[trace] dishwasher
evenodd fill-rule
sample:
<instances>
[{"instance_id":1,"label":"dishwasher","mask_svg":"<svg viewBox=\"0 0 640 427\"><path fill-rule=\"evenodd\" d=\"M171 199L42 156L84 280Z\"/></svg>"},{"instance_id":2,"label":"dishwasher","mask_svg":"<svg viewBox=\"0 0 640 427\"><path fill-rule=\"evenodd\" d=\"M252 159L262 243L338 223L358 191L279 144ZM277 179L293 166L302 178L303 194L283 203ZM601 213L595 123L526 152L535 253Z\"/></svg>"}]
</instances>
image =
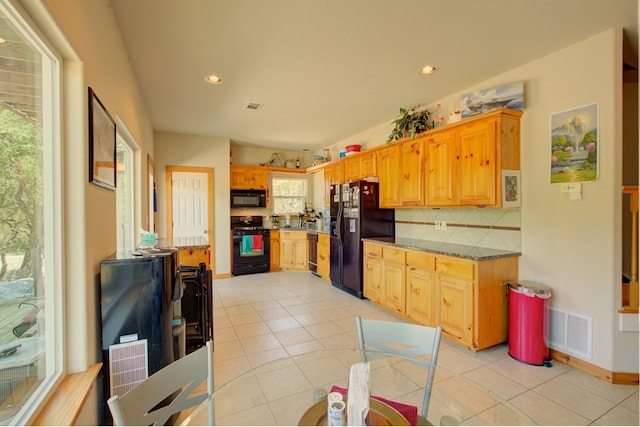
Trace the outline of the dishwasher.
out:
<instances>
[{"instance_id":1,"label":"dishwasher","mask_svg":"<svg viewBox=\"0 0 640 427\"><path fill-rule=\"evenodd\" d=\"M312 274L319 276L317 272L317 256L318 234L316 233L307 233L308 247L308 267Z\"/></svg>"}]
</instances>

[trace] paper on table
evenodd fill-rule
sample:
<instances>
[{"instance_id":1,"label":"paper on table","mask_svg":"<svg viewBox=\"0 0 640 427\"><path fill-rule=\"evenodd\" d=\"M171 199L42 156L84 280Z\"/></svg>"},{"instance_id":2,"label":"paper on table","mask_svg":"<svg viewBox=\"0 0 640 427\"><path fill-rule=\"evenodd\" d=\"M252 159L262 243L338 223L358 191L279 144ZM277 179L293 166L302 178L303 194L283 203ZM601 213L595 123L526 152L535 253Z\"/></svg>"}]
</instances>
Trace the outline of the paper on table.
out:
<instances>
[{"instance_id":1,"label":"paper on table","mask_svg":"<svg viewBox=\"0 0 640 427\"><path fill-rule=\"evenodd\" d=\"M364 426L369 409L369 399L370 395L369 386L369 377L370 369L368 361L367 363L357 363L352 365L350 369L350 373L348 391L347 421L349 426Z\"/></svg>"}]
</instances>

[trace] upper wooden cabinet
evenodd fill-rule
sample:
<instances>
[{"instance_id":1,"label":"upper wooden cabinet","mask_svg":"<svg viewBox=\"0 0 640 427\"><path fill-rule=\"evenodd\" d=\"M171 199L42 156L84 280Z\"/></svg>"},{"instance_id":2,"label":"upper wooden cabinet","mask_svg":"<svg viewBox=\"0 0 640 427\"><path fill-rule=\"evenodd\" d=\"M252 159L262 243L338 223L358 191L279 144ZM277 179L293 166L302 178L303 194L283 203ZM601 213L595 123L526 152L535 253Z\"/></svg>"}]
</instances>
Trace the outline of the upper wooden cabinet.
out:
<instances>
[{"instance_id":1,"label":"upper wooden cabinet","mask_svg":"<svg viewBox=\"0 0 640 427\"><path fill-rule=\"evenodd\" d=\"M238 166L232 165L230 169L230 189L267 189L267 169L259 166Z\"/></svg>"},{"instance_id":2,"label":"upper wooden cabinet","mask_svg":"<svg viewBox=\"0 0 640 427\"><path fill-rule=\"evenodd\" d=\"M500 207L502 203L501 170L520 170L520 123L521 111L501 109L470 118L439 131L430 133L426 138L425 178L425 206L477 206Z\"/></svg>"},{"instance_id":3,"label":"upper wooden cabinet","mask_svg":"<svg viewBox=\"0 0 640 427\"><path fill-rule=\"evenodd\" d=\"M384 208L401 206L399 185L400 173L400 145L393 145L393 146L381 149L377 153L377 163L379 183L379 207Z\"/></svg>"},{"instance_id":4,"label":"upper wooden cabinet","mask_svg":"<svg viewBox=\"0 0 640 427\"><path fill-rule=\"evenodd\" d=\"M424 138L418 138L418 139L406 142L400 146L400 176L399 180L400 188L400 200L401 206L420 206L424 204L423 178L424 148Z\"/></svg>"},{"instance_id":5,"label":"upper wooden cabinet","mask_svg":"<svg viewBox=\"0 0 640 427\"><path fill-rule=\"evenodd\" d=\"M324 206L329 208L330 204L330 186L336 184L342 184L344 181L344 168L342 162L338 162L330 164L324 167L324 189L325 193L324 200Z\"/></svg>"},{"instance_id":6,"label":"upper wooden cabinet","mask_svg":"<svg viewBox=\"0 0 640 427\"><path fill-rule=\"evenodd\" d=\"M376 153L373 151L356 154L345 158L341 161L344 165L344 182L351 182L363 179L368 177L377 176L376 159Z\"/></svg>"}]
</instances>

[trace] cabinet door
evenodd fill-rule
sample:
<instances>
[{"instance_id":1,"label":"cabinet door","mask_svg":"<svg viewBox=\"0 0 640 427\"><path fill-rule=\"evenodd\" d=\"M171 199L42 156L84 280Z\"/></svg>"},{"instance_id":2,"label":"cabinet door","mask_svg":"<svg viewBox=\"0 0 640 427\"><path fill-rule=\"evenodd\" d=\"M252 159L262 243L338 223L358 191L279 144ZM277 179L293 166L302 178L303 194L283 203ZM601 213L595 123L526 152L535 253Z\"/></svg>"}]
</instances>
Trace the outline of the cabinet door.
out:
<instances>
[{"instance_id":1,"label":"cabinet door","mask_svg":"<svg viewBox=\"0 0 640 427\"><path fill-rule=\"evenodd\" d=\"M210 263L209 256L209 248L186 248L184 249L180 249L178 257L180 265L189 266L199 266L200 263L205 263L208 267Z\"/></svg>"},{"instance_id":2,"label":"cabinet door","mask_svg":"<svg viewBox=\"0 0 640 427\"><path fill-rule=\"evenodd\" d=\"M378 257L365 256L363 263L363 286L364 296L372 302L377 303L381 303L381 295L383 279L383 261Z\"/></svg>"},{"instance_id":3,"label":"cabinet door","mask_svg":"<svg viewBox=\"0 0 640 427\"><path fill-rule=\"evenodd\" d=\"M400 176L400 197L402 206L419 206L423 204L424 200L423 185L424 181L423 177L424 143L424 139L417 139L417 140L406 142L400 146L400 157L401 161Z\"/></svg>"},{"instance_id":4,"label":"cabinet door","mask_svg":"<svg viewBox=\"0 0 640 427\"><path fill-rule=\"evenodd\" d=\"M329 243L324 243L319 240L317 248L317 266L318 270L317 272L322 278L326 280L330 280L330 260Z\"/></svg>"},{"instance_id":5,"label":"cabinet door","mask_svg":"<svg viewBox=\"0 0 640 427\"><path fill-rule=\"evenodd\" d=\"M334 164L330 166L327 166L323 169L324 173L324 183L325 189L324 204L325 208L330 206L330 186L336 184L342 184L344 180L344 171L343 164L340 162Z\"/></svg>"},{"instance_id":6,"label":"cabinet door","mask_svg":"<svg viewBox=\"0 0 640 427\"><path fill-rule=\"evenodd\" d=\"M344 182L350 182L358 180L361 178L361 166L360 155L354 155L356 156L346 158L343 160L344 170Z\"/></svg>"},{"instance_id":7,"label":"cabinet door","mask_svg":"<svg viewBox=\"0 0 640 427\"><path fill-rule=\"evenodd\" d=\"M298 239L294 240L294 251L293 268L300 270L308 270L308 254L307 250L308 246L308 242L306 237L302 239Z\"/></svg>"},{"instance_id":8,"label":"cabinet door","mask_svg":"<svg viewBox=\"0 0 640 427\"><path fill-rule=\"evenodd\" d=\"M372 152L367 154L362 154L360 157L360 161L361 167L360 165L361 172L360 179L364 178L377 176L376 157L376 152Z\"/></svg>"},{"instance_id":9,"label":"cabinet door","mask_svg":"<svg viewBox=\"0 0 640 427\"><path fill-rule=\"evenodd\" d=\"M444 331L450 334L461 342L471 346L473 342L473 282L445 275L440 275L440 323Z\"/></svg>"},{"instance_id":10,"label":"cabinet door","mask_svg":"<svg viewBox=\"0 0 640 427\"><path fill-rule=\"evenodd\" d=\"M455 138L455 133L451 131L449 132L442 132L431 135L426 142L425 171L425 204L428 206L454 206L459 204L457 193L458 170L459 158L459 147Z\"/></svg>"},{"instance_id":11,"label":"cabinet door","mask_svg":"<svg viewBox=\"0 0 640 427\"><path fill-rule=\"evenodd\" d=\"M252 189L267 189L267 175L266 171L259 168L252 168L247 171L247 180L250 184Z\"/></svg>"},{"instance_id":12,"label":"cabinet door","mask_svg":"<svg viewBox=\"0 0 640 427\"><path fill-rule=\"evenodd\" d=\"M280 239L279 232L271 231L270 236L270 271L280 271Z\"/></svg>"},{"instance_id":13,"label":"cabinet door","mask_svg":"<svg viewBox=\"0 0 640 427\"><path fill-rule=\"evenodd\" d=\"M459 133L460 155L459 196L461 205L496 205L496 186L499 181L497 175L496 140L496 128L497 124L495 120L479 121L460 128Z\"/></svg>"},{"instance_id":14,"label":"cabinet door","mask_svg":"<svg viewBox=\"0 0 640 427\"><path fill-rule=\"evenodd\" d=\"M230 189L244 189L248 188L246 180L246 176L244 168L236 167L232 166L230 170Z\"/></svg>"},{"instance_id":15,"label":"cabinet door","mask_svg":"<svg viewBox=\"0 0 640 427\"><path fill-rule=\"evenodd\" d=\"M377 157L377 162L379 182L379 207L401 207L399 186L400 166L400 149L398 144L391 147L379 150Z\"/></svg>"},{"instance_id":16,"label":"cabinet door","mask_svg":"<svg viewBox=\"0 0 640 427\"><path fill-rule=\"evenodd\" d=\"M428 270L412 266L407 266L407 295L406 308L408 317L423 325L430 326L435 326L439 324L439 301L438 297L439 285L438 274Z\"/></svg>"},{"instance_id":17,"label":"cabinet door","mask_svg":"<svg viewBox=\"0 0 640 427\"><path fill-rule=\"evenodd\" d=\"M280 244L280 264L281 268L294 268L294 240L281 237Z\"/></svg>"},{"instance_id":18,"label":"cabinet door","mask_svg":"<svg viewBox=\"0 0 640 427\"><path fill-rule=\"evenodd\" d=\"M383 281L384 285L383 290L383 305L389 309L402 314L405 314L405 266L406 265L394 262L383 261Z\"/></svg>"}]
</instances>

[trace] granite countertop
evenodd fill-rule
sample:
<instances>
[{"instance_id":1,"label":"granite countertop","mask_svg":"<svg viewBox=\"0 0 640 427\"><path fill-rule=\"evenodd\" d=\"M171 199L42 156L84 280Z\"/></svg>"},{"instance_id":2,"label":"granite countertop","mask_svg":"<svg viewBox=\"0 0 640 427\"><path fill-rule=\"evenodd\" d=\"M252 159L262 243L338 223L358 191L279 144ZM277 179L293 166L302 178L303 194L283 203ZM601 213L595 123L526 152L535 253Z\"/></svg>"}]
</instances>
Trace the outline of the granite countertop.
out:
<instances>
[{"instance_id":1,"label":"granite countertop","mask_svg":"<svg viewBox=\"0 0 640 427\"><path fill-rule=\"evenodd\" d=\"M168 239L170 238L162 238L157 240L155 247L160 248L175 248L179 249L202 248L209 248L209 242L204 238L200 236L195 237L179 237Z\"/></svg>"},{"instance_id":2,"label":"granite countertop","mask_svg":"<svg viewBox=\"0 0 640 427\"><path fill-rule=\"evenodd\" d=\"M361 240L375 243L422 251L480 261L501 258L520 256L521 252L511 251L448 243L407 238L399 237L394 238L390 237L386 238L364 238Z\"/></svg>"}]
</instances>

